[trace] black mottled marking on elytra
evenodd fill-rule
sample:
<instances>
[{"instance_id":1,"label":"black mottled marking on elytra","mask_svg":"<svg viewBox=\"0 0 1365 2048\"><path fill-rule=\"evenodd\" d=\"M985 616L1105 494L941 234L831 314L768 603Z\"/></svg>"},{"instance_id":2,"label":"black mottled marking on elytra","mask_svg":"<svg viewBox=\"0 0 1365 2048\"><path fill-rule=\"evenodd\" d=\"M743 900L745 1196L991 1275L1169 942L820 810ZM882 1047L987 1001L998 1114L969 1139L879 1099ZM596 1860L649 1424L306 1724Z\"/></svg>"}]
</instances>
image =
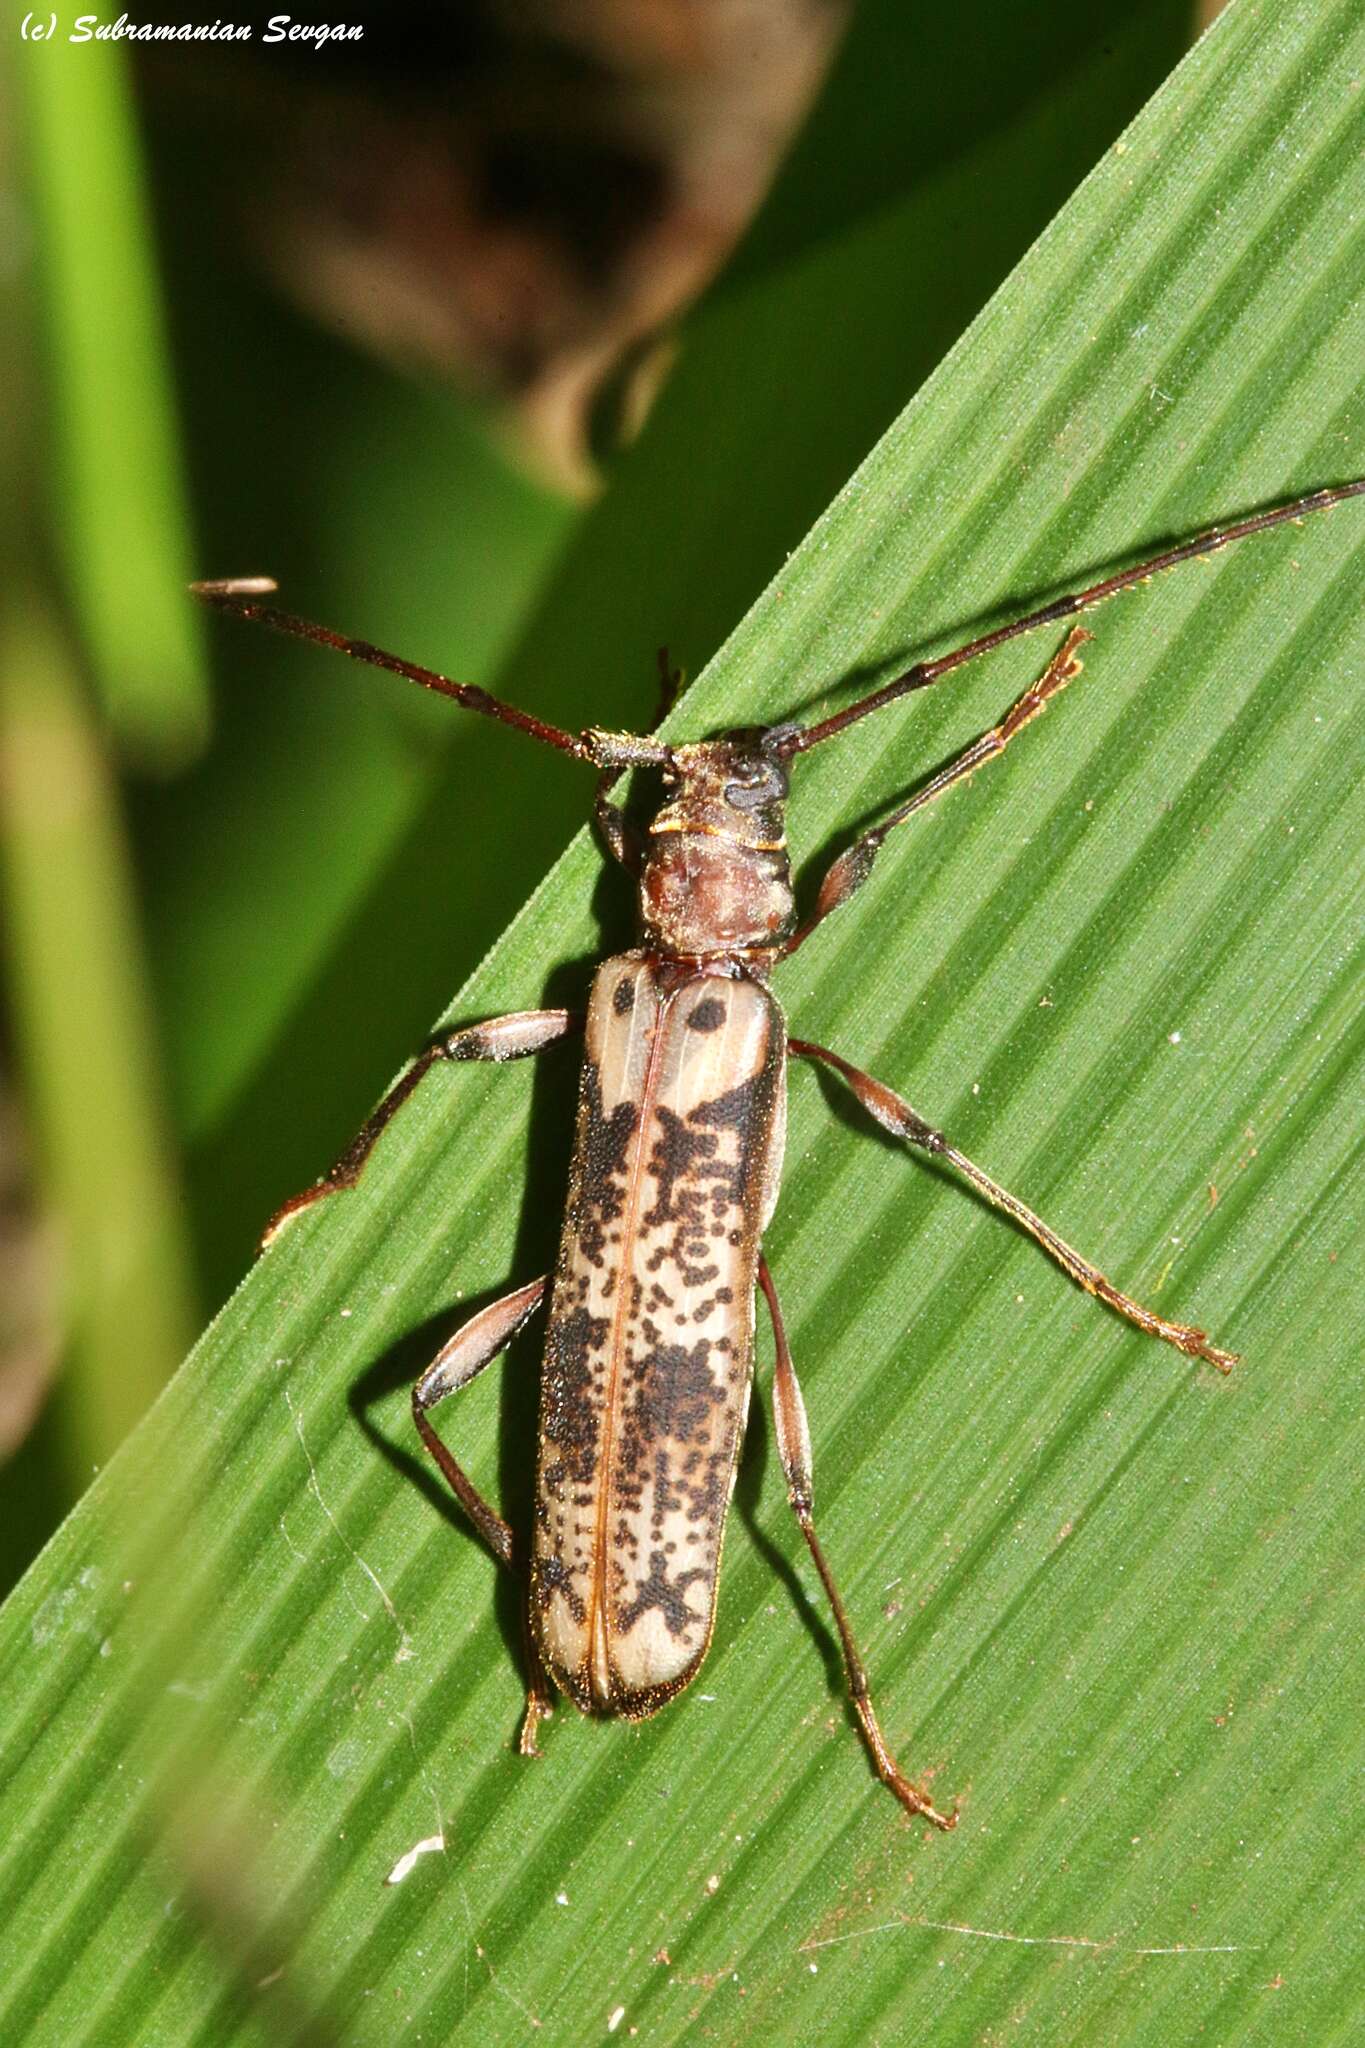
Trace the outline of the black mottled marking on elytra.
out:
<instances>
[{"instance_id":1,"label":"black mottled marking on elytra","mask_svg":"<svg viewBox=\"0 0 1365 2048\"><path fill-rule=\"evenodd\" d=\"M649 1611L656 1610L661 1613L669 1633L675 1638L683 1636L690 1628L705 1624L706 1617L688 1607L685 1596L688 1586L709 1577L705 1570L695 1569L679 1573L675 1579L669 1579L667 1556L661 1548L650 1552L648 1577L636 1584L633 1600L619 1608L615 1618L617 1629L626 1633Z\"/></svg>"},{"instance_id":2,"label":"black mottled marking on elytra","mask_svg":"<svg viewBox=\"0 0 1365 2048\"><path fill-rule=\"evenodd\" d=\"M701 1033L713 1033L724 1024L727 1014L727 1005L715 997L706 997L691 1009L686 1020L689 1029Z\"/></svg>"},{"instance_id":3,"label":"black mottled marking on elytra","mask_svg":"<svg viewBox=\"0 0 1365 2048\"><path fill-rule=\"evenodd\" d=\"M749 1190L757 1140L766 1137L770 1119L761 1075L680 1117L662 1104L654 1108L655 1136L647 1166L656 1181L657 1198L640 1220L650 1233L672 1224L671 1233L656 1244L646 1264L652 1273L673 1264L685 1290L693 1291L718 1278L719 1268L708 1261L715 1223L729 1216L736 1205L744 1206ZM737 1133L736 1157L729 1159L722 1154L719 1130ZM743 1233L731 1236L731 1243L742 1243Z\"/></svg>"},{"instance_id":4,"label":"black mottled marking on elytra","mask_svg":"<svg viewBox=\"0 0 1365 2048\"><path fill-rule=\"evenodd\" d=\"M590 1058L584 1062L581 1085L579 1126L566 1223L566 1242L574 1236L586 1262L600 1267L608 1239L608 1227L619 1220L623 1210L627 1150L639 1120L639 1106L626 1100L618 1104L609 1115L604 1113L599 1067Z\"/></svg>"},{"instance_id":5,"label":"black mottled marking on elytra","mask_svg":"<svg viewBox=\"0 0 1365 2048\"><path fill-rule=\"evenodd\" d=\"M601 1418L593 1384L593 1363L606 1338L608 1321L579 1306L552 1318L547 1334L543 1374L543 1426L546 1439L555 1447L556 1461L543 1474L548 1489L557 1492L566 1484L589 1489L593 1484Z\"/></svg>"},{"instance_id":6,"label":"black mottled marking on elytra","mask_svg":"<svg viewBox=\"0 0 1365 2048\"><path fill-rule=\"evenodd\" d=\"M686 1495L675 1485L672 1472L673 1461L670 1447L661 1444L653 1448L651 1476L654 1490L654 1501L651 1522L651 1533L657 1540L661 1535L666 1518L683 1510L687 1505ZM650 1448L646 1442L644 1450L647 1457Z\"/></svg>"},{"instance_id":7,"label":"black mottled marking on elytra","mask_svg":"<svg viewBox=\"0 0 1365 2048\"><path fill-rule=\"evenodd\" d=\"M761 1072L747 1078L733 1088L707 1102L699 1105L690 1112L688 1122L712 1128L731 1128L745 1131L752 1126L755 1101L765 1075Z\"/></svg>"},{"instance_id":8,"label":"black mottled marking on elytra","mask_svg":"<svg viewBox=\"0 0 1365 2048\"><path fill-rule=\"evenodd\" d=\"M574 1589L570 1572L558 1556L545 1556L537 1560L535 1578L537 1603L543 1611L548 1606L551 1596L556 1591L562 1594L576 1623L581 1626L585 1619L584 1603Z\"/></svg>"},{"instance_id":9,"label":"black mottled marking on elytra","mask_svg":"<svg viewBox=\"0 0 1365 2048\"><path fill-rule=\"evenodd\" d=\"M684 1445L703 1433L711 1410L725 1400L709 1369L710 1340L700 1336L691 1346L657 1341L641 1359L631 1361L629 1378L638 1386L632 1415L648 1441L666 1439Z\"/></svg>"},{"instance_id":10,"label":"black mottled marking on elytra","mask_svg":"<svg viewBox=\"0 0 1365 2048\"><path fill-rule=\"evenodd\" d=\"M635 986L633 976L624 976L618 982L613 992L612 1007L616 1016L622 1016L632 1011L635 1001Z\"/></svg>"},{"instance_id":11,"label":"black mottled marking on elytra","mask_svg":"<svg viewBox=\"0 0 1365 2048\"><path fill-rule=\"evenodd\" d=\"M694 1177L699 1164L713 1160L718 1148L718 1140L711 1132L689 1130L686 1122L663 1104L655 1106L657 1133L647 1166L658 1186L656 1201L641 1219L649 1230L676 1218L680 1213L676 1199L679 1183ZM727 1175L730 1169L722 1164L716 1170Z\"/></svg>"}]
</instances>

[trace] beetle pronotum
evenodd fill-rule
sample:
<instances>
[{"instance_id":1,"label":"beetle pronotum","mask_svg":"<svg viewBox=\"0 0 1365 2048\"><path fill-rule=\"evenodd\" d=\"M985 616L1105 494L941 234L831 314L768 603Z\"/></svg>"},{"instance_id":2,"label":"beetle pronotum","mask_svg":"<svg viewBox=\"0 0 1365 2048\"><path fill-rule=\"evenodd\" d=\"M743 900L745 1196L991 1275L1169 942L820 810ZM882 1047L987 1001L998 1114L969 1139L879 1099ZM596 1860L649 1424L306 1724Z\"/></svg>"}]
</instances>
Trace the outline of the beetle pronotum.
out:
<instances>
[{"instance_id":1,"label":"beetle pronotum","mask_svg":"<svg viewBox=\"0 0 1365 2048\"><path fill-rule=\"evenodd\" d=\"M793 721L681 745L653 736L677 688L666 672L661 714L645 735L559 729L482 691L257 602L276 587L264 577L194 585L205 603L396 672L598 769L595 816L608 850L638 881L642 944L597 968L584 1018L563 1009L516 1013L446 1035L419 1055L326 1177L280 1209L265 1238L320 1197L354 1185L381 1131L434 1063L521 1058L585 1030L575 1145L557 1268L475 1314L445 1345L413 1387L413 1415L422 1439L477 1529L503 1564L527 1575L528 1701L519 1747L533 1756L553 1683L587 1714L651 1716L696 1675L712 1635L723 1532L751 1390L756 1290L763 1294L773 1326L775 1432L792 1507L832 1606L854 1706L878 1774L908 1811L947 1829L956 1823L899 1769L883 1735L845 1609L814 1527L810 1436L777 1295L760 1243L777 1198L785 1119L785 1063L789 1054L825 1064L888 1132L945 1161L1025 1230L1083 1288L1140 1328L1226 1373L1236 1360L1193 1326L1171 1321L1131 1300L889 1088L827 1048L789 1036L768 976L865 882L887 833L1003 750L1080 670L1078 627L1003 719L831 863L807 917L797 918L784 831L789 764L863 718L1017 636L1068 618L1160 571L1364 492L1361 478L1210 531L921 664L811 727ZM429 1411L481 1373L550 1295L543 1377L534 1527L529 1548L474 1487L429 1420ZM635 767L659 770L667 794L642 835L610 796L619 775Z\"/></svg>"}]
</instances>

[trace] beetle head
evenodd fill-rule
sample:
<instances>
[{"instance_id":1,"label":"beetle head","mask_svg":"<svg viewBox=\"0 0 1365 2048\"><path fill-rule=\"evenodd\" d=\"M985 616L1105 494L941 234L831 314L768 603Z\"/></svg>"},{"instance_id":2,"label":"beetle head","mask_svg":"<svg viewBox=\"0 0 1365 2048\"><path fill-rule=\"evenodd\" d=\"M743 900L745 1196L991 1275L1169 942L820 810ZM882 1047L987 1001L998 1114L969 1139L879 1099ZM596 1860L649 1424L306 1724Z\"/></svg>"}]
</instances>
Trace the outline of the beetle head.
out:
<instances>
[{"instance_id":1,"label":"beetle head","mask_svg":"<svg viewBox=\"0 0 1365 2048\"><path fill-rule=\"evenodd\" d=\"M665 799L648 828L648 845L639 885L644 940L672 954L703 955L767 948L791 930L794 908L784 817L789 777L769 731L739 731L716 740L672 747L664 771Z\"/></svg>"}]
</instances>

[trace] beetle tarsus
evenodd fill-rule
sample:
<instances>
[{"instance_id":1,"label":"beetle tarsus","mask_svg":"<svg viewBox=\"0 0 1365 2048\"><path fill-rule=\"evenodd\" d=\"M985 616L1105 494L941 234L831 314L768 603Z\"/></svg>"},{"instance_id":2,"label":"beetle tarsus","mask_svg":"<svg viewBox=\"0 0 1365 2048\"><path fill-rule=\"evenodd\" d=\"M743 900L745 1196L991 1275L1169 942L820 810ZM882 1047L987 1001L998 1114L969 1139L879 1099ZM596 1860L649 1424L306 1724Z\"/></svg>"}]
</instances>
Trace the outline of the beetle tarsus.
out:
<instances>
[{"instance_id":1,"label":"beetle tarsus","mask_svg":"<svg viewBox=\"0 0 1365 2048\"><path fill-rule=\"evenodd\" d=\"M524 1717L518 1741L518 1754L528 1758L539 1758L543 1753L537 1739L537 1731L539 1723L552 1717L553 1709L549 1699L533 1689L528 1691Z\"/></svg>"},{"instance_id":2,"label":"beetle tarsus","mask_svg":"<svg viewBox=\"0 0 1365 2048\"><path fill-rule=\"evenodd\" d=\"M955 1830L958 1818L956 1801L949 1815L941 1813L925 1793L902 1773L888 1747L863 1682L862 1690L854 1689L853 1702L879 1778L912 1816L925 1819L944 1832Z\"/></svg>"},{"instance_id":3,"label":"beetle tarsus","mask_svg":"<svg viewBox=\"0 0 1365 2048\"><path fill-rule=\"evenodd\" d=\"M1223 1349L1213 1344L1202 1329L1176 1325L1171 1327L1179 1335L1173 1335L1170 1340L1189 1356L1198 1358L1207 1362L1224 1375L1229 1374L1240 1361L1240 1355Z\"/></svg>"},{"instance_id":4,"label":"beetle tarsus","mask_svg":"<svg viewBox=\"0 0 1365 2048\"><path fill-rule=\"evenodd\" d=\"M882 1773L882 1780L904 1808L914 1818L926 1820L942 1832L953 1832L958 1824L958 1811L956 1803L948 1814L941 1813L922 1791L898 1772L888 1775Z\"/></svg>"}]
</instances>

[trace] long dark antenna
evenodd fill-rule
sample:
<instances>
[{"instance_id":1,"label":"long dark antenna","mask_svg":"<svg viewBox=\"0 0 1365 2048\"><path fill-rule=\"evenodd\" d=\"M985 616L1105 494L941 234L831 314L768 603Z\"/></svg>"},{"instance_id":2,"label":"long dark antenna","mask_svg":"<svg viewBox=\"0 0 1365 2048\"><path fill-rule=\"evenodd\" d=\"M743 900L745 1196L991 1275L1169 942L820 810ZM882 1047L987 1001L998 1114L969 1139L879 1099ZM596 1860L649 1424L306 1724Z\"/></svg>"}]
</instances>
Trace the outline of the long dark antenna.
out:
<instances>
[{"instance_id":1,"label":"long dark antenna","mask_svg":"<svg viewBox=\"0 0 1365 2048\"><path fill-rule=\"evenodd\" d=\"M259 596L273 593L278 587L272 579L261 577L195 582L189 588L198 599L218 611L267 626L273 630L334 649L352 658L405 677L472 710L495 719L576 758L591 761L595 759L585 740L500 700L475 685L464 684L359 640L256 601Z\"/></svg>"},{"instance_id":2,"label":"long dark antenna","mask_svg":"<svg viewBox=\"0 0 1365 2048\"><path fill-rule=\"evenodd\" d=\"M813 726L792 731L777 742L776 750L785 757L799 754L839 734L855 722L903 696L934 683L948 672L1016 637L1070 617L1162 571L1218 551L1236 541L1334 505L1365 492L1365 477L1324 489L1271 508L1227 527L1211 529L1158 555L1008 623L937 658L915 666L866 697Z\"/></svg>"}]
</instances>

